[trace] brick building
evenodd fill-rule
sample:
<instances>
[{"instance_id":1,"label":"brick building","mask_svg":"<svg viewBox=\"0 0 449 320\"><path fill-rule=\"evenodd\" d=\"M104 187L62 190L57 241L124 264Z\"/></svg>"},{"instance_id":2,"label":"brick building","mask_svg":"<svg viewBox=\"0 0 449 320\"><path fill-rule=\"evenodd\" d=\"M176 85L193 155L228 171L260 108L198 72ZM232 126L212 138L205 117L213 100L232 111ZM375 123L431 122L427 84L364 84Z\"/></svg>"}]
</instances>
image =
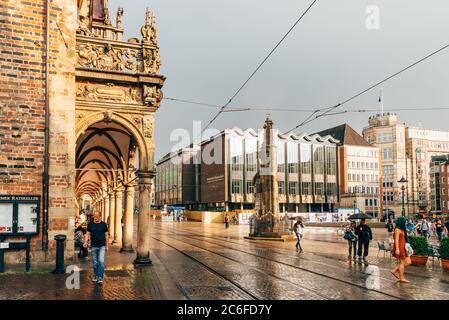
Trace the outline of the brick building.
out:
<instances>
[{"instance_id":1,"label":"brick building","mask_svg":"<svg viewBox=\"0 0 449 320\"><path fill-rule=\"evenodd\" d=\"M55 247L54 235L66 235L66 257L74 256L74 221L85 199L89 199L93 210L100 211L104 219L110 222L111 239L125 251L133 250L133 213L136 201L140 214L136 264L150 265L148 228L154 170L154 115L162 101L162 87L166 78L159 74L160 60L156 19L153 13L147 8L144 24L141 29L142 39L133 38L123 42L122 8L118 9L113 26L107 0L2 0L0 6L0 238L16 236L23 228L12 215L18 215L18 221L26 210L39 215L39 219L30 219L37 232L31 239L31 263L54 261ZM24 252L6 252L6 263L22 260ZM31 201L40 200L39 206L29 208L27 203L7 203L7 201ZM124 226L123 231L121 227L122 216Z\"/></svg>"},{"instance_id":2,"label":"brick building","mask_svg":"<svg viewBox=\"0 0 449 320\"><path fill-rule=\"evenodd\" d=\"M0 195L32 195L41 197L41 208L48 208L48 214L42 210L40 217L40 226L46 231L31 240L32 260L48 260L54 246L53 236L57 234L72 234L70 219L74 220L74 175L75 151L70 145L74 146L75 97L75 34L77 27L77 8L71 1L63 0L46 1L42 0L14 1L6 0L0 3L1 16L0 24ZM43 184L46 180L45 158L48 153L48 188ZM7 254L6 261L17 261L19 254ZM48 189L48 205L43 192ZM49 251L41 251L47 244L47 234ZM48 124L49 132L46 139L45 125ZM74 251L69 244L67 255ZM46 114L49 117L46 124Z\"/></svg>"}]
</instances>

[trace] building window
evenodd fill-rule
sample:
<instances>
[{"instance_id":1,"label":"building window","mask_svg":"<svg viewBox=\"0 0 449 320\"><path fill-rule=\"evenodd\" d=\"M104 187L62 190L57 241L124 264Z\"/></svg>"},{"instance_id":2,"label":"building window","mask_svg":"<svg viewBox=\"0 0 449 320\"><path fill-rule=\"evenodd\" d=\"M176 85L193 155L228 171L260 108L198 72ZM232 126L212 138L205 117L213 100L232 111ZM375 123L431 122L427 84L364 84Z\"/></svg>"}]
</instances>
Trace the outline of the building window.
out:
<instances>
[{"instance_id":1,"label":"building window","mask_svg":"<svg viewBox=\"0 0 449 320\"><path fill-rule=\"evenodd\" d=\"M230 138L230 148L231 166L231 170L234 171L243 171L243 140L239 138Z\"/></svg>"},{"instance_id":2,"label":"building window","mask_svg":"<svg viewBox=\"0 0 449 320\"><path fill-rule=\"evenodd\" d=\"M299 173L298 172L298 145L295 143L287 143L287 153L288 169L288 173L293 174Z\"/></svg>"},{"instance_id":3,"label":"building window","mask_svg":"<svg viewBox=\"0 0 449 320\"><path fill-rule=\"evenodd\" d=\"M300 155L301 161L301 173L304 174L311 174L311 145L307 144L301 144L301 157Z\"/></svg>"},{"instance_id":4,"label":"building window","mask_svg":"<svg viewBox=\"0 0 449 320\"><path fill-rule=\"evenodd\" d=\"M247 194L254 194L254 185L252 181L247 181L246 184L246 190Z\"/></svg>"},{"instance_id":5,"label":"building window","mask_svg":"<svg viewBox=\"0 0 449 320\"><path fill-rule=\"evenodd\" d=\"M277 146L277 153L278 171L280 173L285 173L286 166L285 161L285 144L283 143L279 143Z\"/></svg>"},{"instance_id":6,"label":"building window","mask_svg":"<svg viewBox=\"0 0 449 320\"><path fill-rule=\"evenodd\" d=\"M314 156L314 173L317 174L324 174L324 146L316 145L314 145L313 158Z\"/></svg>"},{"instance_id":7,"label":"building window","mask_svg":"<svg viewBox=\"0 0 449 320\"><path fill-rule=\"evenodd\" d=\"M231 188L231 190L233 194L241 194L242 192L242 180L237 179L233 179L231 183L232 190Z\"/></svg>"},{"instance_id":8,"label":"building window","mask_svg":"<svg viewBox=\"0 0 449 320\"><path fill-rule=\"evenodd\" d=\"M394 199L393 192L384 192L383 195L383 201L387 203L390 203L394 201Z\"/></svg>"},{"instance_id":9,"label":"building window","mask_svg":"<svg viewBox=\"0 0 449 320\"><path fill-rule=\"evenodd\" d=\"M289 187L289 195L297 195L299 190L298 189L298 182L290 182L288 183Z\"/></svg>"},{"instance_id":10,"label":"building window","mask_svg":"<svg viewBox=\"0 0 449 320\"><path fill-rule=\"evenodd\" d=\"M385 133L381 134L378 134L376 138L376 142L379 143L386 143L391 142L393 141L393 137L392 133Z\"/></svg>"},{"instance_id":11,"label":"building window","mask_svg":"<svg viewBox=\"0 0 449 320\"><path fill-rule=\"evenodd\" d=\"M382 148L382 160L391 160L393 155L392 150L392 148L390 147L386 147Z\"/></svg>"},{"instance_id":12,"label":"building window","mask_svg":"<svg viewBox=\"0 0 449 320\"><path fill-rule=\"evenodd\" d=\"M382 168L382 174L385 175L392 175L393 173L393 165L383 165Z\"/></svg>"},{"instance_id":13,"label":"building window","mask_svg":"<svg viewBox=\"0 0 449 320\"><path fill-rule=\"evenodd\" d=\"M302 195L312 195L312 193L311 182L303 182L302 185Z\"/></svg>"},{"instance_id":14,"label":"building window","mask_svg":"<svg viewBox=\"0 0 449 320\"><path fill-rule=\"evenodd\" d=\"M283 181L278 181L278 193L282 195L286 194L285 193L285 182Z\"/></svg>"},{"instance_id":15,"label":"building window","mask_svg":"<svg viewBox=\"0 0 449 320\"><path fill-rule=\"evenodd\" d=\"M327 195L330 196L336 196L337 194L337 184L335 183L327 183Z\"/></svg>"},{"instance_id":16,"label":"building window","mask_svg":"<svg viewBox=\"0 0 449 320\"><path fill-rule=\"evenodd\" d=\"M316 183L315 184L315 195L321 196L324 195L324 189L323 191L324 185L324 183L318 182Z\"/></svg>"},{"instance_id":17,"label":"building window","mask_svg":"<svg viewBox=\"0 0 449 320\"><path fill-rule=\"evenodd\" d=\"M336 167L337 162L336 157L336 151L334 147L326 147L326 171L327 175L336 175L337 170Z\"/></svg>"}]
</instances>

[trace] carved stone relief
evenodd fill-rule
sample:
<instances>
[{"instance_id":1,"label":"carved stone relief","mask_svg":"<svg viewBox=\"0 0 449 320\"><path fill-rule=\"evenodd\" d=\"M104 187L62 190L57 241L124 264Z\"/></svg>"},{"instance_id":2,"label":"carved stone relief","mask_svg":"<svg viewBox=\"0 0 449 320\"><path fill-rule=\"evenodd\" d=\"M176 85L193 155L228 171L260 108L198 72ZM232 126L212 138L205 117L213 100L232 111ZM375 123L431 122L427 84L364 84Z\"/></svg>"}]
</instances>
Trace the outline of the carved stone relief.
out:
<instances>
[{"instance_id":1,"label":"carved stone relief","mask_svg":"<svg viewBox=\"0 0 449 320\"><path fill-rule=\"evenodd\" d=\"M86 43L79 45L77 52L77 63L78 67L91 68L110 71L125 71L133 73L137 72L138 68L138 51L134 49L128 48L124 49L120 48L115 48L110 44L102 45L104 46Z\"/></svg>"},{"instance_id":2,"label":"carved stone relief","mask_svg":"<svg viewBox=\"0 0 449 320\"><path fill-rule=\"evenodd\" d=\"M79 83L76 94L77 99L82 100L96 101L113 102L117 102L135 104L142 104L142 99L140 91L138 88L131 87L117 86L113 84L107 84L105 85L85 83Z\"/></svg>"},{"instance_id":3,"label":"carved stone relief","mask_svg":"<svg viewBox=\"0 0 449 320\"><path fill-rule=\"evenodd\" d=\"M153 106L157 105L162 101L163 97L163 93L161 89L161 88L156 87L152 86L148 86L144 85L143 95L143 99L145 104Z\"/></svg>"},{"instance_id":4,"label":"carved stone relief","mask_svg":"<svg viewBox=\"0 0 449 320\"><path fill-rule=\"evenodd\" d=\"M148 118L144 120L143 130L144 136L144 137L149 139L153 138L153 131L154 127L153 120Z\"/></svg>"}]
</instances>

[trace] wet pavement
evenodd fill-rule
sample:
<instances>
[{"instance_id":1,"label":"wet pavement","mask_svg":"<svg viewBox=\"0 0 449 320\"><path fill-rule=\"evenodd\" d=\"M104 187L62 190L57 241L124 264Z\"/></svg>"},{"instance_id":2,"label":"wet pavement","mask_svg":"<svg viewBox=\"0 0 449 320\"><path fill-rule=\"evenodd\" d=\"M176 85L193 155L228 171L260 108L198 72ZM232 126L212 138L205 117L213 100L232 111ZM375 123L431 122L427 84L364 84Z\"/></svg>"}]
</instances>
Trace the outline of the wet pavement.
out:
<instances>
[{"instance_id":1,"label":"wet pavement","mask_svg":"<svg viewBox=\"0 0 449 320\"><path fill-rule=\"evenodd\" d=\"M374 229L375 240L370 246L369 266L347 258L347 245L335 228L307 228L303 242L305 253L297 254L293 242L252 241L244 239L248 231L248 226L232 226L226 230L222 224L205 224L193 222L152 222L151 257L154 265L147 268L133 268L134 253L120 253L118 247L113 247L106 258L106 274L103 287L92 283L91 259L73 262L79 269L79 290L76 286L76 274L55 275L36 270L28 274L0 274L0 299L100 299L113 300L202 299L243 300L247 299L288 300L355 299L359 300L378 299L449 299L449 274L442 270L438 261L429 261L427 267L408 267L406 275L411 284L399 284L389 271L395 265L395 260L378 252L376 240L388 239L385 229Z\"/></svg>"}]
</instances>

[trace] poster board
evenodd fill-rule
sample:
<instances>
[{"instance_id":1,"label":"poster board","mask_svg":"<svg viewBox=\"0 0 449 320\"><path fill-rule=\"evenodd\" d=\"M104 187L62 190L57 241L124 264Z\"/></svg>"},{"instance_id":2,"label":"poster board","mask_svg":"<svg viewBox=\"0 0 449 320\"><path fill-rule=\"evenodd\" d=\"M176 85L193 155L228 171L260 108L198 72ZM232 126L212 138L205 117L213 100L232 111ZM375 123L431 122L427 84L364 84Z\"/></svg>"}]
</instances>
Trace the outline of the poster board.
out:
<instances>
[{"instance_id":1,"label":"poster board","mask_svg":"<svg viewBox=\"0 0 449 320\"><path fill-rule=\"evenodd\" d=\"M37 235L39 231L40 203L40 196L0 195L0 236L14 236Z\"/></svg>"}]
</instances>

